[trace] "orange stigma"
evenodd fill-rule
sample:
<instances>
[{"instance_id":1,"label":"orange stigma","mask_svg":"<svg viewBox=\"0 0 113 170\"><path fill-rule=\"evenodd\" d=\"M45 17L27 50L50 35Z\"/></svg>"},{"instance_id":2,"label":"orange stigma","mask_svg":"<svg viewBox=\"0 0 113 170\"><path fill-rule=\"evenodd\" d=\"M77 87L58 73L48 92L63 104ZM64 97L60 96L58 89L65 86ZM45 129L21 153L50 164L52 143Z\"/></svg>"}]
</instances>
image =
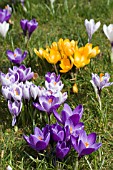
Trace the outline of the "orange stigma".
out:
<instances>
[{"instance_id":1,"label":"orange stigma","mask_svg":"<svg viewBox=\"0 0 113 170\"><path fill-rule=\"evenodd\" d=\"M100 73L100 81L104 80L103 79L104 74L102 73Z\"/></svg>"},{"instance_id":2,"label":"orange stigma","mask_svg":"<svg viewBox=\"0 0 113 170\"><path fill-rule=\"evenodd\" d=\"M14 57L16 57L17 56L14 52Z\"/></svg>"},{"instance_id":3,"label":"orange stigma","mask_svg":"<svg viewBox=\"0 0 113 170\"><path fill-rule=\"evenodd\" d=\"M54 82L54 85L58 84L56 83L58 82Z\"/></svg>"},{"instance_id":4,"label":"orange stigma","mask_svg":"<svg viewBox=\"0 0 113 170\"><path fill-rule=\"evenodd\" d=\"M48 102L51 103L52 103L52 99L49 99Z\"/></svg>"},{"instance_id":5,"label":"orange stigma","mask_svg":"<svg viewBox=\"0 0 113 170\"><path fill-rule=\"evenodd\" d=\"M88 148L89 144L90 143L86 142L85 143L86 148Z\"/></svg>"},{"instance_id":6,"label":"orange stigma","mask_svg":"<svg viewBox=\"0 0 113 170\"><path fill-rule=\"evenodd\" d=\"M42 140L42 137L40 136L38 136L38 140Z\"/></svg>"}]
</instances>

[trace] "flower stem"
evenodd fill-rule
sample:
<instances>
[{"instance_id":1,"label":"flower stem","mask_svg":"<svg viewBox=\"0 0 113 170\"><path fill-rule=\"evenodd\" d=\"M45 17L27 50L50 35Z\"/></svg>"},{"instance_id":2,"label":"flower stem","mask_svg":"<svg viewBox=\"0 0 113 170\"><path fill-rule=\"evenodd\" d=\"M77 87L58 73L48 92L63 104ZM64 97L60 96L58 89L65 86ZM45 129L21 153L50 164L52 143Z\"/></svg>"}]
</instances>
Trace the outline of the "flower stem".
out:
<instances>
[{"instance_id":1,"label":"flower stem","mask_svg":"<svg viewBox=\"0 0 113 170\"><path fill-rule=\"evenodd\" d=\"M79 161L77 156L75 167L74 170L78 170L78 161Z\"/></svg>"}]
</instances>

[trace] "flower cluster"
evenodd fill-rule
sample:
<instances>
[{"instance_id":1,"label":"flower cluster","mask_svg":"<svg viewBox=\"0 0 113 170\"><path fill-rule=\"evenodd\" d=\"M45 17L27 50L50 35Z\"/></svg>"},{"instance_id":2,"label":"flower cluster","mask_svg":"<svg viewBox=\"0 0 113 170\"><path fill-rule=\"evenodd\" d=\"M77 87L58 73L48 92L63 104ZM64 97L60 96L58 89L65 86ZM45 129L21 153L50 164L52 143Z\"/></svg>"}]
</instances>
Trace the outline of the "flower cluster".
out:
<instances>
[{"instance_id":1,"label":"flower cluster","mask_svg":"<svg viewBox=\"0 0 113 170\"><path fill-rule=\"evenodd\" d=\"M64 106L63 111L62 109L61 114L58 113L55 107L54 106L53 113L57 121L55 124L48 124L44 127L41 129L37 127L35 127L34 132L34 134L32 134L28 137L29 136L24 135L24 138L26 141L30 146L32 148L39 152L45 150L49 144L50 145L55 146L55 148L54 150L52 147L52 151L55 150L55 153L56 157L62 160L69 152L71 149L72 146L78 154L79 159L85 155L86 155L90 154L100 148L102 144L100 143L96 143L96 134L94 133L87 135L84 129L84 124L79 120L82 118L83 110L83 106L81 105L79 105L72 111L69 105L65 103ZM46 105L45 103L45 107L46 109Z\"/></svg>"},{"instance_id":2,"label":"flower cluster","mask_svg":"<svg viewBox=\"0 0 113 170\"><path fill-rule=\"evenodd\" d=\"M31 73L31 68L26 68L25 65L22 65L18 67L17 66L13 66L13 69L9 68L8 72L9 73L5 74L1 72L0 75L0 79L2 86L2 94L4 97L8 102L8 106L9 110L12 115L12 126L14 126L16 122L16 118L19 114L21 112L22 106L22 98L26 99L24 100L29 100L29 90L30 86L32 83L27 80L29 80L33 77L34 73L32 71Z\"/></svg>"},{"instance_id":3,"label":"flower cluster","mask_svg":"<svg viewBox=\"0 0 113 170\"><path fill-rule=\"evenodd\" d=\"M77 41L72 40L71 42L69 39L62 40L64 39L60 38L58 42L53 42L51 46L52 47L48 47L44 50L43 48L40 48L38 52L35 47L34 51L41 59L44 58L50 63L53 64L55 64L60 61L60 66L62 70L60 70L61 73L65 73L72 69L73 65L77 67L75 68L80 68L85 66L86 65L90 63L90 59L96 57L96 55L100 53L98 46L93 48L92 49L92 44L89 43L84 46L79 48L77 44Z\"/></svg>"},{"instance_id":4,"label":"flower cluster","mask_svg":"<svg viewBox=\"0 0 113 170\"><path fill-rule=\"evenodd\" d=\"M11 8L8 4L4 9L0 9L0 31L1 37L2 35L5 39L8 29L9 31L9 23L8 22L11 16L12 9Z\"/></svg>"}]
</instances>

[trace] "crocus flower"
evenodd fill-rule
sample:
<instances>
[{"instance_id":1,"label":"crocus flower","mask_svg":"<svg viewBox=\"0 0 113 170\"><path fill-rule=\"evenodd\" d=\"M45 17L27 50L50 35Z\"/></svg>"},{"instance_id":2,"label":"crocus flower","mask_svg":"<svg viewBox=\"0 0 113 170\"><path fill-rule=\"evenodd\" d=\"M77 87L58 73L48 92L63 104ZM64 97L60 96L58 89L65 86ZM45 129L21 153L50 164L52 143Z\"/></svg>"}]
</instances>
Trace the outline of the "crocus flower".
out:
<instances>
[{"instance_id":1,"label":"crocus flower","mask_svg":"<svg viewBox=\"0 0 113 170\"><path fill-rule=\"evenodd\" d=\"M68 144L64 141L59 141L56 146L56 156L60 159L62 160L69 152L70 150L70 146L68 146Z\"/></svg>"},{"instance_id":2,"label":"crocus flower","mask_svg":"<svg viewBox=\"0 0 113 170\"><path fill-rule=\"evenodd\" d=\"M6 52L8 59L12 62L16 64L21 64L21 63L26 57L28 53L27 51L24 51L23 55L21 49L17 48L14 50L14 52L10 50L7 50Z\"/></svg>"},{"instance_id":3,"label":"crocus flower","mask_svg":"<svg viewBox=\"0 0 113 170\"><path fill-rule=\"evenodd\" d=\"M89 81L91 82L96 94L96 96L99 102L100 106L100 111L101 109L101 101L100 97L102 89L105 87L107 87L113 84L113 82L109 82L110 76L108 73L103 74L102 72L99 77L97 74L93 74L92 72L92 80Z\"/></svg>"},{"instance_id":4,"label":"crocus flower","mask_svg":"<svg viewBox=\"0 0 113 170\"><path fill-rule=\"evenodd\" d=\"M4 23L2 22L7 21L10 19L11 15L12 14L8 11L10 10L4 9L0 9L0 23Z\"/></svg>"},{"instance_id":5,"label":"crocus flower","mask_svg":"<svg viewBox=\"0 0 113 170\"><path fill-rule=\"evenodd\" d=\"M60 75L56 76L56 75L53 71L53 73L48 72L45 76L45 85L48 91L49 90L56 92L61 91L64 85L63 83L62 85L62 81L60 79Z\"/></svg>"},{"instance_id":6,"label":"crocus flower","mask_svg":"<svg viewBox=\"0 0 113 170\"><path fill-rule=\"evenodd\" d=\"M45 150L47 147L49 143L50 139L50 133L46 130L45 129L46 127L41 130L37 127L35 127L34 132L34 134L31 134L29 137L24 135L24 138L28 144L29 144L31 148L35 149L37 151Z\"/></svg>"},{"instance_id":7,"label":"crocus flower","mask_svg":"<svg viewBox=\"0 0 113 170\"><path fill-rule=\"evenodd\" d=\"M65 58L61 59L61 61L60 66L62 70L60 70L61 73L65 73L72 69L73 65L73 63L69 60L71 59Z\"/></svg>"},{"instance_id":8,"label":"crocus flower","mask_svg":"<svg viewBox=\"0 0 113 170\"><path fill-rule=\"evenodd\" d=\"M111 59L112 64L113 62L113 30L112 32L113 28L113 24L111 24L108 26L107 27L104 23L103 28L103 30L105 34L109 40L111 44L111 57L110 55Z\"/></svg>"},{"instance_id":9,"label":"crocus flower","mask_svg":"<svg viewBox=\"0 0 113 170\"><path fill-rule=\"evenodd\" d=\"M22 88L20 87L18 86L20 85L14 84L11 86L10 93L11 97L16 101L21 101L22 99L23 93L22 92Z\"/></svg>"},{"instance_id":10,"label":"crocus flower","mask_svg":"<svg viewBox=\"0 0 113 170\"><path fill-rule=\"evenodd\" d=\"M31 35L38 26L38 21L37 23L36 19L33 19L27 22L27 26L29 38L30 38Z\"/></svg>"},{"instance_id":11,"label":"crocus flower","mask_svg":"<svg viewBox=\"0 0 113 170\"><path fill-rule=\"evenodd\" d=\"M64 106L63 110L61 112L61 117L60 114L55 110L53 110L54 115L58 122L59 122L64 125L65 125L66 120L70 118L75 120L77 125L77 123L78 123L82 116L83 112L83 106L81 105L79 105L72 111L69 105L65 103Z\"/></svg>"},{"instance_id":12,"label":"crocus flower","mask_svg":"<svg viewBox=\"0 0 113 170\"><path fill-rule=\"evenodd\" d=\"M7 33L9 29L9 22L8 24L5 20L3 23L0 23L0 34L5 38Z\"/></svg>"},{"instance_id":13,"label":"crocus flower","mask_svg":"<svg viewBox=\"0 0 113 170\"><path fill-rule=\"evenodd\" d=\"M84 46L86 47L81 47L75 50L74 56L70 56L70 58L73 64L78 68L84 67L86 65L90 63L90 59L96 57L96 54L97 56L100 52L99 48L97 47L99 46L97 46L93 48L92 49L92 44L88 43Z\"/></svg>"},{"instance_id":14,"label":"crocus flower","mask_svg":"<svg viewBox=\"0 0 113 170\"><path fill-rule=\"evenodd\" d=\"M37 102L38 103L33 103L33 106L38 109L42 111L44 111L48 113L49 114L51 114L53 111L54 108L55 110L60 106L59 102L59 98L57 97L55 97L51 95L52 96L40 96L39 99L39 103Z\"/></svg>"},{"instance_id":15,"label":"crocus flower","mask_svg":"<svg viewBox=\"0 0 113 170\"><path fill-rule=\"evenodd\" d=\"M22 106L22 102L15 101L13 102L9 100L8 101L8 108L10 112L12 115L12 126L14 126L16 122L16 118L19 114L21 112Z\"/></svg>"},{"instance_id":16,"label":"crocus flower","mask_svg":"<svg viewBox=\"0 0 113 170\"><path fill-rule=\"evenodd\" d=\"M27 30L27 24L28 20L26 19L22 19L20 22L21 27L25 36L26 36Z\"/></svg>"},{"instance_id":17,"label":"crocus flower","mask_svg":"<svg viewBox=\"0 0 113 170\"><path fill-rule=\"evenodd\" d=\"M73 137L71 137L72 139L72 144L75 150L78 152L79 158L85 156L83 155L88 155L97 150L101 147L102 144L100 143L96 143L96 133L92 133L88 135L87 135L85 131L82 131L79 135L78 139L77 139Z\"/></svg>"},{"instance_id":18,"label":"crocus flower","mask_svg":"<svg viewBox=\"0 0 113 170\"><path fill-rule=\"evenodd\" d=\"M63 141L64 139L64 132L63 127L62 127L57 123L52 125L51 126L51 131L50 129L51 135L53 140L57 142L58 141Z\"/></svg>"},{"instance_id":19,"label":"crocus flower","mask_svg":"<svg viewBox=\"0 0 113 170\"><path fill-rule=\"evenodd\" d=\"M65 134L65 140L68 141L69 141L72 135L76 138L78 137L78 136L81 132L82 130L83 132L84 126L84 125L81 121L80 123L78 118L77 120L74 116L69 117L66 121L64 127L66 136Z\"/></svg>"},{"instance_id":20,"label":"crocus flower","mask_svg":"<svg viewBox=\"0 0 113 170\"><path fill-rule=\"evenodd\" d=\"M85 23L86 30L88 34L88 42L91 42L92 36L97 30L100 26L101 22L100 24L100 21L96 23L95 24L94 19L90 19L89 22L86 18Z\"/></svg>"},{"instance_id":21,"label":"crocus flower","mask_svg":"<svg viewBox=\"0 0 113 170\"><path fill-rule=\"evenodd\" d=\"M24 81L32 79L34 74L35 73L31 72L31 68L30 67L28 68L27 69L25 65L22 65L18 67L14 66L13 65L13 69L9 68L9 72L12 74L17 73L19 74L19 79L20 83L22 80L24 83Z\"/></svg>"},{"instance_id":22,"label":"crocus flower","mask_svg":"<svg viewBox=\"0 0 113 170\"><path fill-rule=\"evenodd\" d=\"M100 95L99 96L101 95L101 90L105 87L107 87L113 84L113 82L109 82L110 76L108 73L103 74L102 72L99 77L97 74L93 74L92 72L92 80L89 81L92 83L92 84L96 93L96 95Z\"/></svg>"},{"instance_id":23,"label":"crocus flower","mask_svg":"<svg viewBox=\"0 0 113 170\"><path fill-rule=\"evenodd\" d=\"M111 24L108 26L107 27L104 23L103 28L103 30L108 39L109 39L112 45L113 42L113 24Z\"/></svg>"},{"instance_id":24,"label":"crocus flower","mask_svg":"<svg viewBox=\"0 0 113 170\"><path fill-rule=\"evenodd\" d=\"M0 80L2 85L4 86L8 86L14 83L15 83L15 84L19 82L19 74L17 73L13 73L15 74L9 73L5 74L1 72L0 75Z\"/></svg>"}]
</instances>

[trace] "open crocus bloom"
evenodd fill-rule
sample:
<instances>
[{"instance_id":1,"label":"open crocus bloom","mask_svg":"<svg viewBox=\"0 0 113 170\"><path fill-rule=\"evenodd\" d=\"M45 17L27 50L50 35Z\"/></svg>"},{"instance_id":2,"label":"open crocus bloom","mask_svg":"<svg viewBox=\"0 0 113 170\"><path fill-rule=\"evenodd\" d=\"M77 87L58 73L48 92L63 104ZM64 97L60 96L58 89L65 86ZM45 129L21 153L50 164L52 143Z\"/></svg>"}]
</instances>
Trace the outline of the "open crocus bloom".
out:
<instances>
[{"instance_id":1,"label":"open crocus bloom","mask_svg":"<svg viewBox=\"0 0 113 170\"><path fill-rule=\"evenodd\" d=\"M78 139L72 136L71 138L72 144L75 150L78 152L80 158L81 157L85 155L88 155L97 150L101 147L102 144L100 143L96 143L96 133L92 133L88 135L87 135L85 131L82 131L79 135Z\"/></svg>"},{"instance_id":2,"label":"open crocus bloom","mask_svg":"<svg viewBox=\"0 0 113 170\"><path fill-rule=\"evenodd\" d=\"M21 64L21 63L26 57L28 53L26 50L22 55L22 53L21 49L17 48L14 50L14 52L10 50L7 50L6 53L8 57L8 59L12 62L16 64Z\"/></svg>"},{"instance_id":3,"label":"open crocus bloom","mask_svg":"<svg viewBox=\"0 0 113 170\"><path fill-rule=\"evenodd\" d=\"M8 24L5 20L3 23L0 23L0 34L5 38L7 33L9 29L9 22Z\"/></svg>"},{"instance_id":4,"label":"open crocus bloom","mask_svg":"<svg viewBox=\"0 0 113 170\"><path fill-rule=\"evenodd\" d=\"M103 28L103 30L105 34L111 43L113 43L113 24L111 24L108 26L107 27L104 23Z\"/></svg>"},{"instance_id":5,"label":"open crocus bloom","mask_svg":"<svg viewBox=\"0 0 113 170\"><path fill-rule=\"evenodd\" d=\"M98 31L97 30L100 26L100 21L96 23L95 24L94 19L90 19L89 22L86 18L85 22L85 26L88 34L88 42L90 42L92 38L92 36L94 33L94 32Z\"/></svg>"},{"instance_id":6,"label":"open crocus bloom","mask_svg":"<svg viewBox=\"0 0 113 170\"><path fill-rule=\"evenodd\" d=\"M51 114L53 111L54 108L55 110L60 106L59 102L59 98L51 95L52 96L40 96L39 99L39 103L33 103L34 107L42 111L44 111L48 113L49 114Z\"/></svg>"},{"instance_id":7,"label":"open crocus bloom","mask_svg":"<svg viewBox=\"0 0 113 170\"><path fill-rule=\"evenodd\" d=\"M92 44L88 43L84 46L86 47L81 47L75 50L74 57L70 56L70 58L73 64L78 68L84 67L86 65L90 63L90 59L96 57L96 55L100 53L100 51L98 47L99 46L97 46L93 48L92 49Z\"/></svg>"},{"instance_id":8,"label":"open crocus bloom","mask_svg":"<svg viewBox=\"0 0 113 170\"><path fill-rule=\"evenodd\" d=\"M81 105L79 105L72 111L69 105L65 103L64 106L63 110L61 112L61 117L60 114L55 110L53 110L54 115L58 122L59 122L64 125L65 125L66 120L70 118L71 118L72 120L73 118L76 123L77 124L81 118L83 113L83 106Z\"/></svg>"},{"instance_id":9,"label":"open crocus bloom","mask_svg":"<svg viewBox=\"0 0 113 170\"><path fill-rule=\"evenodd\" d=\"M49 143L50 139L50 134L47 130L46 131L47 127L43 128L42 131L37 127L35 127L34 132L34 134L30 134L30 136L29 137L24 135L24 138L28 144L29 144L31 148L35 149L37 151L45 150L47 147Z\"/></svg>"},{"instance_id":10,"label":"open crocus bloom","mask_svg":"<svg viewBox=\"0 0 113 170\"><path fill-rule=\"evenodd\" d=\"M56 76L56 75L53 71L53 73L48 72L45 76L45 85L48 91L49 90L56 92L61 91L64 85L63 83L62 85L62 81L60 79L60 75Z\"/></svg>"},{"instance_id":11,"label":"open crocus bloom","mask_svg":"<svg viewBox=\"0 0 113 170\"><path fill-rule=\"evenodd\" d=\"M92 84L96 93L96 95L100 97L101 93L101 90L105 87L107 87L113 84L113 82L109 82L110 76L108 73L103 74L102 72L99 77L97 74L93 74L92 72L92 80L89 81L92 83Z\"/></svg>"}]
</instances>

